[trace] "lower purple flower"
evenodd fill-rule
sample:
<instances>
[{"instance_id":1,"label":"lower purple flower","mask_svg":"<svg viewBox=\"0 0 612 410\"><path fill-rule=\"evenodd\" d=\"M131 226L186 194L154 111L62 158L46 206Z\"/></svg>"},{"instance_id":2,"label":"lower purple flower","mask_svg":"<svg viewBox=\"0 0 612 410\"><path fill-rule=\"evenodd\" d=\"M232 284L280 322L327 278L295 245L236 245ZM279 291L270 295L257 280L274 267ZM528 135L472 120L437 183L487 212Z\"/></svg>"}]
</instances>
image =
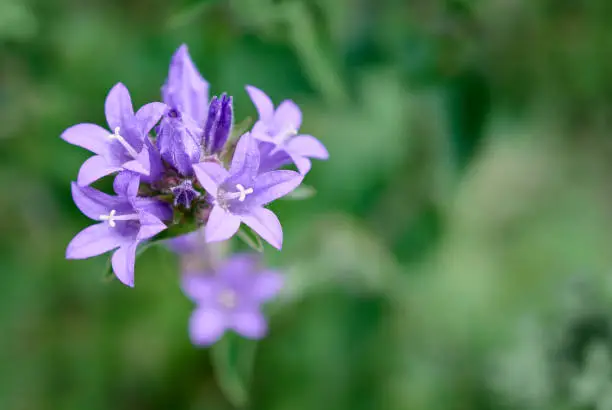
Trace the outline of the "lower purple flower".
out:
<instances>
[{"instance_id":1,"label":"lower purple flower","mask_svg":"<svg viewBox=\"0 0 612 410\"><path fill-rule=\"evenodd\" d=\"M241 223L245 223L274 247L281 250L283 235L281 224L275 214L263 206L291 192L302 182L303 176L296 172L287 170L273 171L259 174L259 164L260 160L257 142L248 134L244 134L238 143L234 154L229 172L217 163L209 162L200 163L193 166L198 181L211 197L212 209L205 230L206 242L212 242L226 240L233 236L238 230Z\"/></svg>"},{"instance_id":2,"label":"lower purple flower","mask_svg":"<svg viewBox=\"0 0 612 410\"><path fill-rule=\"evenodd\" d=\"M139 175L129 172L125 172L118 175L113 186L118 196L109 195L90 187L80 187L77 183L72 183L72 196L78 208L87 216L92 219L100 222L83 230L75 236L67 247L66 258L71 259L83 259L95 256L116 249L112 257L112 265L114 273L121 282L131 287L134 285L134 267L137 247L142 242L156 235L167 227L162 221L172 218L172 211L168 205L153 199L136 197L140 181Z\"/></svg>"},{"instance_id":3,"label":"lower purple flower","mask_svg":"<svg viewBox=\"0 0 612 410\"><path fill-rule=\"evenodd\" d=\"M182 282L183 290L197 305L191 317L189 329L192 342L197 345L210 345L219 340L226 331L232 330L249 339L261 339L267 332L267 322L261 311L261 305L276 296L281 289L283 284L282 276L274 271L259 269L259 259L252 255L240 254L232 257L213 272L190 273L185 275Z\"/></svg>"}]
</instances>

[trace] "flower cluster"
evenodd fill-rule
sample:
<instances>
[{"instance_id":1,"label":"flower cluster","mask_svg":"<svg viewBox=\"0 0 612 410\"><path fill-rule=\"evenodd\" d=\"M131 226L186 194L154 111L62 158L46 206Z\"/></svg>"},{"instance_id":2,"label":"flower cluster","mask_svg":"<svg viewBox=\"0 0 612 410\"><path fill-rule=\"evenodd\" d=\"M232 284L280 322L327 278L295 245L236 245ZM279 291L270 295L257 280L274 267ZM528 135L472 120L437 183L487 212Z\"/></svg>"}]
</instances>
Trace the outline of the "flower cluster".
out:
<instances>
[{"instance_id":1,"label":"flower cluster","mask_svg":"<svg viewBox=\"0 0 612 410\"><path fill-rule=\"evenodd\" d=\"M275 248L281 249L283 240L282 227L276 215L264 206L298 188L311 166L311 158L328 159L327 150L315 137L298 133L302 121L300 108L293 102L286 99L277 108L264 92L252 86L245 86L259 116L251 130L236 138L232 97L226 94L209 98L209 84L201 77L184 44L173 54L167 79L161 90L162 102L151 102L135 111L127 88L119 82L109 91L105 103L105 113L108 129L94 124L83 123L67 128L61 138L96 154L84 162L72 187L72 196L78 208L97 223L78 233L67 247L67 259L82 259L112 251L112 269L118 279L130 287L134 286L134 268L137 251L140 245L164 236L172 238L179 254L185 254L185 243L193 248L193 232L204 239L200 246L231 239L244 224ZM199 306L192 317L191 332L194 343L207 344L214 342L227 329L232 329L248 337L257 338L265 334L265 322L258 310L259 304L273 296L280 288L281 281L276 273L260 269L252 256L238 255L216 263L199 272L185 271L183 289ZM105 193L89 185L108 175L114 175L114 195ZM294 165L297 171L282 169ZM191 235L177 236L193 230Z\"/></svg>"}]
</instances>

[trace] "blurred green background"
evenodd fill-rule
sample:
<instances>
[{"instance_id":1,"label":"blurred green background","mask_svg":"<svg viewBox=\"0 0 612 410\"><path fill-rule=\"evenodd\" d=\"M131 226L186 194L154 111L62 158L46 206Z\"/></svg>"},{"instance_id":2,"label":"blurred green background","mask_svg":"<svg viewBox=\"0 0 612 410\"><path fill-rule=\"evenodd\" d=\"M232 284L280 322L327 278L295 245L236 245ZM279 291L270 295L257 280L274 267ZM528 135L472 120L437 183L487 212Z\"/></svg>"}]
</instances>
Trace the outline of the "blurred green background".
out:
<instances>
[{"instance_id":1,"label":"blurred green background","mask_svg":"<svg viewBox=\"0 0 612 410\"><path fill-rule=\"evenodd\" d=\"M328 146L332 159L316 163L305 181L319 192L306 201L278 201L274 205L286 231L283 252L266 249L268 264L284 268L288 279L285 294L271 307L271 334L258 345L248 386L249 408L270 410L469 409L612 409L612 19L612 2L605 0L216 0L0 0L0 301L0 410L167 409L235 409L214 374L210 351L191 346L186 327L192 304L180 293L176 258L160 250L149 251L138 262L134 290L104 279L105 256L83 261L64 261L65 248L71 237L89 223L72 202L69 186L88 153L59 139L62 130L80 121L104 124L103 105L107 91L119 80L127 85L137 106L158 99L172 53L183 42L214 92L233 94L238 119L256 114L243 88L248 83L264 89L277 102L290 97L304 109L303 132L317 136Z\"/></svg>"}]
</instances>

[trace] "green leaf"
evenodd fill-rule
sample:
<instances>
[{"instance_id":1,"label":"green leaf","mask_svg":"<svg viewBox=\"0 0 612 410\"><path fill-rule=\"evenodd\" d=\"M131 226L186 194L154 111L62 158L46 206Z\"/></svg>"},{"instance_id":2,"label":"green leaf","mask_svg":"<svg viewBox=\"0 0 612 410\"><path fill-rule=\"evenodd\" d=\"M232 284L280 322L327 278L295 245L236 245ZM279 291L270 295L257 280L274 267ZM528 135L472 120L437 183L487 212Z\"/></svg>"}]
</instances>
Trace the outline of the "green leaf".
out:
<instances>
[{"instance_id":1,"label":"green leaf","mask_svg":"<svg viewBox=\"0 0 612 410\"><path fill-rule=\"evenodd\" d=\"M245 226L241 226L238 231L237 236L246 244L254 250L258 252L263 252L263 244L260 237L251 230Z\"/></svg>"},{"instance_id":2,"label":"green leaf","mask_svg":"<svg viewBox=\"0 0 612 410\"><path fill-rule=\"evenodd\" d=\"M302 184L297 188L293 191L280 199L295 200L302 200L310 198L316 195L316 191L314 187Z\"/></svg>"},{"instance_id":3,"label":"green leaf","mask_svg":"<svg viewBox=\"0 0 612 410\"><path fill-rule=\"evenodd\" d=\"M232 404L238 408L244 408L248 405L249 388L257 344L256 341L244 339L233 333L226 333L222 339L210 348L211 360L214 370L215 377L221 390Z\"/></svg>"}]
</instances>

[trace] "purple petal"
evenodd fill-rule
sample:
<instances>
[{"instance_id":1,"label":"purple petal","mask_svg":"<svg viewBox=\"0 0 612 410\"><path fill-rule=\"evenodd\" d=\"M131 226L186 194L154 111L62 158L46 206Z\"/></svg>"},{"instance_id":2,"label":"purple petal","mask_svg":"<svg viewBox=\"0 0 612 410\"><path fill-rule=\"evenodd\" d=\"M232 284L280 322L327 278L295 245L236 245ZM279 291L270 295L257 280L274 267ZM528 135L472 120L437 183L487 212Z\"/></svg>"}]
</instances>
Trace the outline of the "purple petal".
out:
<instances>
[{"instance_id":1,"label":"purple petal","mask_svg":"<svg viewBox=\"0 0 612 410\"><path fill-rule=\"evenodd\" d=\"M248 133L246 133L240 138L233 156L230 171L231 176L256 176L259 166L259 162L260 158L257 141Z\"/></svg>"},{"instance_id":2,"label":"purple petal","mask_svg":"<svg viewBox=\"0 0 612 410\"><path fill-rule=\"evenodd\" d=\"M329 158L329 154L326 148L319 140L312 136L308 135L301 135L291 138L286 145L286 150L292 154L296 154L300 156L320 159L325 160Z\"/></svg>"},{"instance_id":3,"label":"purple petal","mask_svg":"<svg viewBox=\"0 0 612 410\"><path fill-rule=\"evenodd\" d=\"M73 126L67 129L62 133L61 138L67 142L74 145L79 146L99 155L105 155L108 153L110 140L109 138L110 132L97 125L86 123L81 123Z\"/></svg>"},{"instance_id":4,"label":"purple petal","mask_svg":"<svg viewBox=\"0 0 612 410\"><path fill-rule=\"evenodd\" d=\"M275 145L277 141L275 137L269 134L269 130L268 126L261 120L256 122L253 126L251 130L251 135L259 141L271 143Z\"/></svg>"},{"instance_id":5,"label":"purple petal","mask_svg":"<svg viewBox=\"0 0 612 410\"><path fill-rule=\"evenodd\" d=\"M197 345L211 345L220 339L226 329L226 321L221 311L203 308L199 308L194 311L190 319L189 329L192 342Z\"/></svg>"},{"instance_id":6,"label":"purple petal","mask_svg":"<svg viewBox=\"0 0 612 410\"><path fill-rule=\"evenodd\" d=\"M153 198L141 197L136 197L133 202L134 207L136 210L143 211L149 213L153 215L157 218L162 221L168 221L172 220L173 212L170 204L163 202Z\"/></svg>"},{"instance_id":7,"label":"purple petal","mask_svg":"<svg viewBox=\"0 0 612 410\"><path fill-rule=\"evenodd\" d=\"M205 246L205 241L204 230L205 229L201 228L197 230L186 234L171 238L165 241L166 246L172 251L179 254L189 254L194 253L201 249Z\"/></svg>"},{"instance_id":8,"label":"purple petal","mask_svg":"<svg viewBox=\"0 0 612 410\"><path fill-rule=\"evenodd\" d=\"M100 215L107 215L111 210L128 204L125 200L118 197L111 196L88 186L80 187L74 182L71 184L73 200L82 213L91 219L100 220Z\"/></svg>"},{"instance_id":9,"label":"purple petal","mask_svg":"<svg viewBox=\"0 0 612 410\"><path fill-rule=\"evenodd\" d=\"M259 302L265 302L275 297L279 293L283 286L284 282L283 276L277 272L271 271L265 271L256 275L252 290L251 291L251 295L253 299Z\"/></svg>"},{"instance_id":10,"label":"purple petal","mask_svg":"<svg viewBox=\"0 0 612 410\"><path fill-rule=\"evenodd\" d=\"M240 218L226 211L222 208L218 206L214 206L211 212L207 223L205 227L205 236L206 242L214 242L226 240L230 238L238 231L240 224Z\"/></svg>"},{"instance_id":11,"label":"purple petal","mask_svg":"<svg viewBox=\"0 0 612 410\"><path fill-rule=\"evenodd\" d=\"M192 171L192 164L198 162L200 155L200 150L199 141L201 130L191 118L186 115L175 117L178 113L172 111L162 118L159 128L157 142L161 156L167 162L173 166L183 175L191 175Z\"/></svg>"},{"instance_id":12,"label":"purple petal","mask_svg":"<svg viewBox=\"0 0 612 410\"><path fill-rule=\"evenodd\" d=\"M138 129L141 134L146 136L150 131L159 121L164 113L168 108L165 104L158 102L154 102L145 105L138 110L135 115L135 118L138 125Z\"/></svg>"},{"instance_id":13,"label":"purple petal","mask_svg":"<svg viewBox=\"0 0 612 410\"><path fill-rule=\"evenodd\" d=\"M276 215L271 211L262 207L250 209L248 214L239 216L242 221L273 246L280 250L282 247L283 236L282 227Z\"/></svg>"},{"instance_id":14,"label":"purple petal","mask_svg":"<svg viewBox=\"0 0 612 410\"><path fill-rule=\"evenodd\" d=\"M293 160L283 148L273 143L260 142L259 144L260 154L260 164L258 172L262 174L267 172L276 170L285 165L291 164Z\"/></svg>"},{"instance_id":15,"label":"purple petal","mask_svg":"<svg viewBox=\"0 0 612 410\"><path fill-rule=\"evenodd\" d=\"M143 149L136 158L123 164L123 167L127 170L135 172L146 176L150 174L151 166L150 161L150 157L147 149Z\"/></svg>"},{"instance_id":16,"label":"purple petal","mask_svg":"<svg viewBox=\"0 0 612 410\"><path fill-rule=\"evenodd\" d=\"M267 324L263 315L260 312L255 311L251 312L236 312L231 315L231 320L230 327L243 336L250 339L261 339L267 332Z\"/></svg>"},{"instance_id":17,"label":"purple petal","mask_svg":"<svg viewBox=\"0 0 612 410\"><path fill-rule=\"evenodd\" d=\"M278 131L289 128L297 130L300 128L302 121L302 114L300 109L293 101L289 100L285 100L278 106L274 114L274 123L279 129Z\"/></svg>"},{"instance_id":18,"label":"purple petal","mask_svg":"<svg viewBox=\"0 0 612 410\"><path fill-rule=\"evenodd\" d=\"M221 152L225 145L230 135L233 124L233 102L232 97L225 94L223 94L221 98L221 110L214 134L211 141L211 147L210 152L213 154Z\"/></svg>"},{"instance_id":19,"label":"purple petal","mask_svg":"<svg viewBox=\"0 0 612 410\"><path fill-rule=\"evenodd\" d=\"M308 158L297 155L291 155L292 160L296 166L299 172L302 176L306 175L310 170L312 165L312 162Z\"/></svg>"},{"instance_id":20,"label":"purple petal","mask_svg":"<svg viewBox=\"0 0 612 410\"><path fill-rule=\"evenodd\" d=\"M79 171L77 181L78 185L82 186L86 186L105 176L121 170L121 168L109 165L106 159L103 156L97 155L90 158L83 163Z\"/></svg>"},{"instance_id":21,"label":"purple petal","mask_svg":"<svg viewBox=\"0 0 612 410\"><path fill-rule=\"evenodd\" d=\"M120 247L117 251L115 251L111 259L113 271L119 280L126 285L132 287L134 286L134 270L136 255L136 250L139 243L136 241Z\"/></svg>"},{"instance_id":22,"label":"purple petal","mask_svg":"<svg viewBox=\"0 0 612 410\"><path fill-rule=\"evenodd\" d=\"M161 232L167 228L165 224L158 218L154 215L146 212L141 211L139 214L140 222L141 226L137 237L138 240L145 240L150 238L156 235Z\"/></svg>"},{"instance_id":23,"label":"purple petal","mask_svg":"<svg viewBox=\"0 0 612 410\"><path fill-rule=\"evenodd\" d=\"M113 186L114 192L118 195L123 196L127 196L128 188L134 177L133 173L129 171L123 171L118 173L115 178L113 182Z\"/></svg>"},{"instance_id":24,"label":"purple petal","mask_svg":"<svg viewBox=\"0 0 612 410\"><path fill-rule=\"evenodd\" d=\"M108 93L105 103L105 113L108 125L113 132L117 127L122 128L128 124L134 115L134 113L131 99L128 89L121 83L117 83Z\"/></svg>"},{"instance_id":25,"label":"purple petal","mask_svg":"<svg viewBox=\"0 0 612 410\"><path fill-rule=\"evenodd\" d=\"M164 168L159 151L157 149L153 144L149 138L145 138L145 146L147 151L149 155L149 167L150 165L149 175L142 175L141 179L145 182L150 183L157 182L161 178Z\"/></svg>"},{"instance_id":26,"label":"purple petal","mask_svg":"<svg viewBox=\"0 0 612 410\"><path fill-rule=\"evenodd\" d=\"M267 122L272 121L274 113L274 107L273 103L269 97L265 93L259 89L253 86L247 85L246 90L255 106L258 112L259 117L262 121Z\"/></svg>"},{"instance_id":27,"label":"purple petal","mask_svg":"<svg viewBox=\"0 0 612 410\"><path fill-rule=\"evenodd\" d=\"M271 171L258 176L253 187L253 193L249 198L249 205L258 206L263 206L289 193L299 186L303 180L303 176L296 172L287 170L280 170L278 171Z\"/></svg>"},{"instance_id":28,"label":"purple petal","mask_svg":"<svg viewBox=\"0 0 612 410\"><path fill-rule=\"evenodd\" d=\"M198 180L204 189L212 196L216 196L218 188L230 175L221 165L211 162L205 162L193 165L194 172Z\"/></svg>"},{"instance_id":29,"label":"purple petal","mask_svg":"<svg viewBox=\"0 0 612 410\"><path fill-rule=\"evenodd\" d=\"M208 102L208 93L209 85L201 76L193 62L189 54L187 46L183 44L177 50L173 56L170 65L168 77L166 83L162 89L163 98L165 103L174 108L178 109L192 118L202 127L206 117Z\"/></svg>"},{"instance_id":30,"label":"purple petal","mask_svg":"<svg viewBox=\"0 0 612 410\"><path fill-rule=\"evenodd\" d=\"M106 223L100 223L87 227L76 235L69 244L66 251L66 259L84 259L99 255L121 246L126 241L112 228Z\"/></svg>"},{"instance_id":31,"label":"purple petal","mask_svg":"<svg viewBox=\"0 0 612 410\"><path fill-rule=\"evenodd\" d=\"M191 274L187 274L182 278L181 285L184 293L192 300L199 303L214 302L216 301L218 286L216 279L212 276L208 276Z\"/></svg>"},{"instance_id":32,"label":"purple petal","mask_svg":"<svg viewBox=\"0 0 612 410\"><path fill-rule=\"evenodd\" d=\"M125 194L124 196L133 200L135 200L137 196L140 184L140 179L141 179L139 174L132 172L127 173L128 177L126 177Z\"/></svg>"},{"instance_id":33,"label":"purple petal","mask_svg":"<svg viewBox=\"0 0 612 410\"><path fill-rule=\"evenodd\" d=\"M252 274L258 267L260 259L257 255L244 253L246 254L236 254L230 257L218 271L219 279L228 284L235 289L239 289L245 286L249 286L252 281Z\"/></svg>"},{"instance_id":34,"label":"purple petal","mask_svg":"<svg viewBox=\"0 0 612 410\"><path fill-rule=\"evenodd\" d=\"M221 109L221 102L217 96L214 96L211 101L208 108L207 116L204 128L203 135L203 144L210 155L210 148L211 144L212 136L219 120Z\"/></svg>"}]
</instances>

